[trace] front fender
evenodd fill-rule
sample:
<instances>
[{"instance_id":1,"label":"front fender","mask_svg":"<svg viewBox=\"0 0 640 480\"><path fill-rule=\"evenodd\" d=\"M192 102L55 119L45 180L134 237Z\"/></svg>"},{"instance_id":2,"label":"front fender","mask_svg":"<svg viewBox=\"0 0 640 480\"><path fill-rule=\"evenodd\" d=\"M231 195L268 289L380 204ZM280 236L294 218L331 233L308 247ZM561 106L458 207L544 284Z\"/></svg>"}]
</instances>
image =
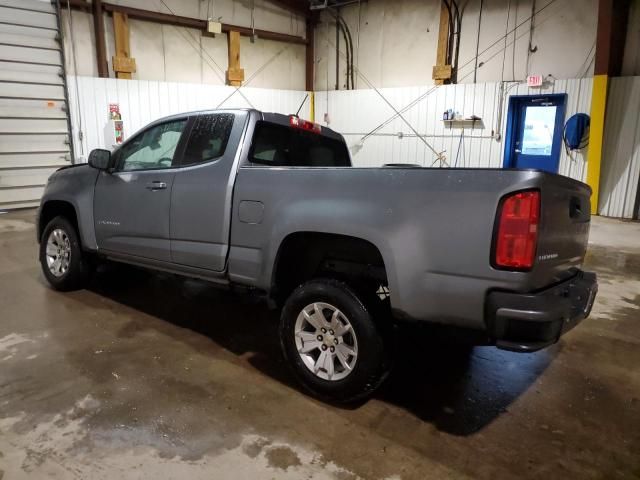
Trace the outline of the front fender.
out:
<instances>
[{"instance_id":1,"label":"front fender","mask_svg":"<svg viewBox=\"0 0 640 480\"><path fill-rule=\"evenodd\" d=\"M55 201L69 203L74 209L76 214L80 238L84 248L90 250L97 250L97 245L94 226L93 207L95 185L99 171L86 165L60 170L51 176L42 197L39 212L43 210L48 202Z\"/></svg>"}]
</instances>

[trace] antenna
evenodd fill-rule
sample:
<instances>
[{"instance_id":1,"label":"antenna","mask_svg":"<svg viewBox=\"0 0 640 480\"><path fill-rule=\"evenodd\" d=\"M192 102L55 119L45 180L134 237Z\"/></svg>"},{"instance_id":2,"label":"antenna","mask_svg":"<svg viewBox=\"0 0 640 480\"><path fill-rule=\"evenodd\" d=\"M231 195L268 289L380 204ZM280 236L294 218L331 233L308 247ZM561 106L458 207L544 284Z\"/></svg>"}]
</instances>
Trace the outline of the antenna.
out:
<instances>
[{"instance_id":1,"label":"antenna","mask_svg":"<svg viewBox=\"0 0 640 480\"><path fill-rule=\"evenodd\" d=\"M309 94L307 93L304 98L297 111L295 115L296 117L300 114L299 113L304 105L309 96Z\"/></svg>"}]
</instances>

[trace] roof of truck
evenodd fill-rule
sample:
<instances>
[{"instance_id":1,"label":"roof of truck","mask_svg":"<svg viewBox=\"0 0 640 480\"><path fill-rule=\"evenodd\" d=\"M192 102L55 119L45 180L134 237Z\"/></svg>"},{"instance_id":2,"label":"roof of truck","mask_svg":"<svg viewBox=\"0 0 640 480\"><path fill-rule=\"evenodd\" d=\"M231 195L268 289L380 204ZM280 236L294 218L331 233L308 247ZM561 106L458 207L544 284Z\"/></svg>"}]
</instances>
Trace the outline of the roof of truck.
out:
<instances>
[{"instance_id":1,"label":"roof of truck","mask_svg":"<svg viewBox=\"0 0 640 480\"><path fill-rule=\"evenodd\" d=\"M265 112L252 108L221 108L219 109L207 109L184 112L163 117L150 122L147 126L169 120L174 119L189 117L200 114L210 114L220 112L254 112L261 116L262 120L273 123L285 126L290 126L290 117L295 116L294 114L288 115L272 112ZM337 132L326 126L321 125L321 135L336 139L337 140L344 141L343 136Z\"/></svg>"}]
</instances>

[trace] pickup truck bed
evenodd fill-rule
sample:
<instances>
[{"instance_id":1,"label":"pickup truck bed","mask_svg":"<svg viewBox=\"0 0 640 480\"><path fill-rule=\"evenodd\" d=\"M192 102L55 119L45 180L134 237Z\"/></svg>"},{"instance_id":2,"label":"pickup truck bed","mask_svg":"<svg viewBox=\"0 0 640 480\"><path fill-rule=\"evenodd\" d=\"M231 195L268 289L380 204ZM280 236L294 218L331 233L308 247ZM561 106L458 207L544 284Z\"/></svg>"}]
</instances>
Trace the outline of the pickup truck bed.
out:
<instances>
[{"instance_id":1,"label":"pickup truck bed","mask_svg":"<svg viewBox=\"0 0 640 480\"><path fill-rule=\"evenodd\" d=\"M238 212L242 202L251 201L264 205L264 218L258 223L242 222L237 214L233 216L229 270L230 279L267 290L271 289L272 271L280 247L287 236L300 231L330 233L365 239L379 250L383 259L394 312L402 317L440 322L480 329L486 328L482 313L489 290L533 292L570 278L576 274L581 265L586 249L589 226L589 189L585 185L567 178L536 171L457 169L351 168L337 169L274 169L266 167L247 167L239 169L234 196L234 211ZM536 265L528 272L500 270L492 267L490 260L496 213L501 198L510 192L539 188L543 199ZM572 203L580 203L580 212L571 217L568 212Z\"/></svg>"}]
</instances>

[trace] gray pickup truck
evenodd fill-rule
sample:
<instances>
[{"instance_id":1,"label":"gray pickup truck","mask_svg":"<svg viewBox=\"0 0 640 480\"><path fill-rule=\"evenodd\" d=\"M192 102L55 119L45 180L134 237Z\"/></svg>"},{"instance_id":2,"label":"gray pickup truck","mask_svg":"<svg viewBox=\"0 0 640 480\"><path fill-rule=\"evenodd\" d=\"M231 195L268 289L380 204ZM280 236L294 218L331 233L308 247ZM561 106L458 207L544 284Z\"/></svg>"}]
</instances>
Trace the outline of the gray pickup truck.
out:
<instances>
[{"instance_id":1,"label":"gray pickup truck","mask_svg":"<svg viewBox=\"0 0 640 480\"><path fill-rule=\"evenodd\" d=\"M291 116L248 110L218 110L181 114L161 119L142 129L115 151L93 150L87 164L63 168L51 175L39 209L38 232L42 270L51 287L60 290L81 289L98 261L106 259L201 279L223 287L243 286L265 295L269 304L282 309L279 334L284 355L302 385L322 399L348 401L368 395L385 379L393 356L393 326L402 321L433 322L479 332L484 343L510 350L528 352L547 347L589 314L597 288L595 274L581 271L590 227L590 187L569 178L531 170L401 168L353 168L343 137L325 127Z\"/></svg>"}]
</instances>

